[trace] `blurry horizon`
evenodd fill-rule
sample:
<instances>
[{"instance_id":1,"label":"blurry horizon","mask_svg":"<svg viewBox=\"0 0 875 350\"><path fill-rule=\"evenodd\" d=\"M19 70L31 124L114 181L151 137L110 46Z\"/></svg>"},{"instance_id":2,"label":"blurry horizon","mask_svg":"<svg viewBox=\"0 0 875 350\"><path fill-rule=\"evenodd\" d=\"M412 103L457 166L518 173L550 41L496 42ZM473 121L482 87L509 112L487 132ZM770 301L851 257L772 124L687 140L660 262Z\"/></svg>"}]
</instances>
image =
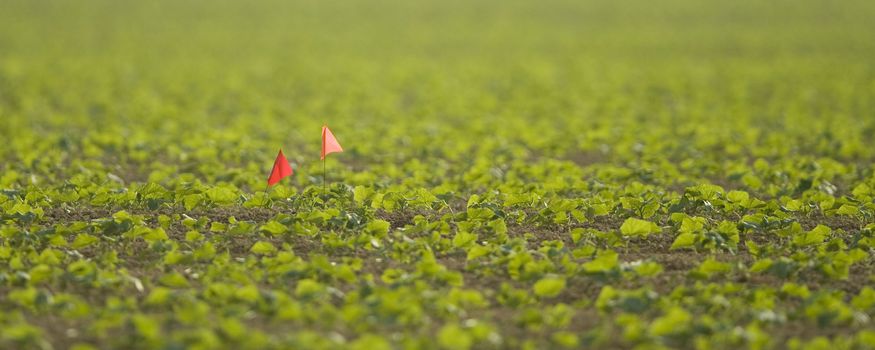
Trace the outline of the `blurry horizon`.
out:
<instances>
[{"instance_id":1,"label":"blurry horizon","mask_svg":"<svg viewBox=\"0 0 875 350\"><path fill-rule=\"evenodd\" d=\"M119 61L138 62L138 55L152 59L230 58L240 60L269 57L268 61L297 57L339 56L431 60L477 56L500 60L502 53L519 53L533 57L557 55L567 56L568 51L583 53L590 59L642 59L630 55L639 54L655 60L667 54L695 59L722 58L769 59L787 55L860 57L875 46L870 37L875 27L871 20L875 7L869 1L738 1L728 2L680 0L655 2L575 1L337 1L85 1L77 2L6 0L0 19L0 46L8 59L48 56L70 58L122 54Z\"/></svg>"},{"instance_id":2,"label":"blurry horizon","mask_svg":"<svg viewBox=\"0 0 875 350\"><path fill-rule=\"evenodd\" d=\"M847 90L871 92L872 63L875 4L869 1L744 1L732 2L676 0L662 2L568 1L219 1L11 1L4 2L0 17L0 97L7 121L0 131L8 134L61 129L86 135L96 130L129 134L183 128L195 135L211 135L214 129L242 129L272 140L292 138L295 145L325 121L346 128L368 127L400 133L430 130L448 131L469 124L513 137L515 124L525 124L576 138L587 137L572 130L634 128L649 131L643 121L681 127L684 121L694 121L710 128L732 130L750 125L791 129L802 138L809 132L793 119L794 110L805 108L830 117L815 121L822 128L844 129L861 122L855 132L864 140L869 133L863 113L872 103L864 94L844 94ZM723 103L721 109L709 104L717 95ZM278 125L292 130L283 135Z\"/></svg>"}]
</instances>

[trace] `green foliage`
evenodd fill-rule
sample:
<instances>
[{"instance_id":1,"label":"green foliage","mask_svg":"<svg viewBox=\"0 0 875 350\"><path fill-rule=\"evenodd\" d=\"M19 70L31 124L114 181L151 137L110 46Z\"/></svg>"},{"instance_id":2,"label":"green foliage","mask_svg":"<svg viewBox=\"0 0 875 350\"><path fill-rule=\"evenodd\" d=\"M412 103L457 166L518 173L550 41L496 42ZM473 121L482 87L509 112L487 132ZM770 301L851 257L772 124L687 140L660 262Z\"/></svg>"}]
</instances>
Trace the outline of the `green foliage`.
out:
<instances>
[{"instance_id":1,"label":"green foliage","mask_svg":"<svg viewBox=\"0 0 875 350\"><path fill-rule=\"evenodd\" d=\"M272 254L276 251L276 247L269 242L259 241L252 245L250 251L256 254L263 255L268 255Z\"/></svg>"},{"instance_id":2,"label":"green foliage","mask_svg":"<svg viewBox=\"0 0 875 350\"><path fill-rule=\"evenodd\" d=\"M565 279L553 276L549 276L551 277L546 277L539 280L533 285L533 291L536 296L549 298L559 295L565 287L566 283Z\"/></svg>"},{"instance_id":3,"label":"green foliage","mask_svg":"<svg viewBox=\"0 0 875 350\"><path fill-rule=\"evenodd\" d=\"M818 225L818 226L806 233L796 235L793 239L793 243L798 246L804 247L823 243L832 230L828 227L822 225Z\"/></svg>"},{"instance_id":4,"label":"green foliage","mask_svg":"<svg viewBox=\"0 0 875 350\"><path fill-rule=\"evenodd\" d=\"M454 324L447 324L438 331L437 337L437 341L440 346L445 349L463 349L463 350L471 348L473 341L472 337L463 329Z\"/></svg>"},{"instance_id":5,"label":"green foliage","mask_svg":"<svg viewBox=\"0 0 875 350\"><path fill-rule=\"evenodd\" d=\"M859 208L857 206L849 204L844 204L835 212L838 216L839 215L853 216L859 214L860 212Z\"/></svg>"},{"instance_id":6,"label":"green foliage","mask_svg":"<svg viewBox=\"0 0 875 350\"><path fill-rule=\"evenodd\" d=\"M664 315L654 320L650 325L648 330L651 335L659 337L683 333L686 332L691 325L692 317L688 312L681 308L677 307L673 307L667 311Z\"/></svg>"},{"instance_id":7,"label":"green foliage","mask_svg":"<svg viewBox=\"0 0 875 350\"><path fill-rule=\"evenodd\" d=\"M604 251L600 251L594 260L583 264L583 270L588 273L605 274L611 272L619 267L619 255L614 251L606 250Z\"/></svg>"},{"instance_id":8,"label":"green foliage","mask_svg":"<svg viewBox=\"0 0 875 350\"><path fill-rule=\"evenodd\" d=\"M172 288L185 288L189 286L189 284L187 280L184 276L177 272L172 272L165 274L158 279L161 285Z\"/></svg>"},{"instance_id":9,"label":"green foliage","mask_svg":"<svg viewBox=\"0 0 875 350\"><path fill-rule=\"evenodd\" d=\"M279 235L287 232L288 228L280 222L274 221L272 220L261 226L259 230L275 235Z\"/></svg>"},{"instance_id":10,"label":"green foliage","mask_svg":"<svg viewBox=\"0 0 875 350\"><path fill-rule=\"evenodd\" d=\"M453 246L457 248L464 248L473 245L477 239L477 235L475 234L464 232L459 232L453 237L452 242Z\"/></svg>"},{"instance_id":11,"label":"green foliage","mask_svg":"<svg viewBox=\"0 0 875 350\"><path fill-rule=\"evenodd\" d=\"M605 348L664 349L866 348L875 343L871 320L875 317L875 180L874 57L875 5L872 1L798 2L674 0L660 3L595 1L369 1L367 5L344 1L67 1L5 0L0 13L0 295L0 349L514 349ZM346 150L320 161L317 131L328 123ZM295 174L268 188L264 181L279 147L287 157Z\"/></svg>"},{"instance_id":12,"label":"green foliage","mask_svg":"<svg viewBox=\"0 0 875 350\"><path fill-rule=\"evenodd\" d=\"M72 248L77 249L84 248L99 242L99 238L93 236L85 233L77 235L71 245Z\"/></svg>"},{"instance_id":13,"label":"green foliage","mask_svg":"<svg viewBox=\"0 0 875 350\"><path fill-rule=\"evenodd\" d=\"M661 229L654 223L644 220L633 218L627 218L624 222L620 228L621 233L625 236L631 236L646 237L651 234L661 232Z\"/></svg>"},{"instance_id":14,"label":"green foliage","mask_svg":"<svg viewBox=\"0 0 875 350\"><path fill-rule=\"evenodd\" d=\"M852 299L851 304L857 309L863 311L870 311L875 305L875 290L871 287L867 286L862 289L859 294Z\"/></svg>"},{"instance_id":15,"label":"green foliage","mask_svg":"<svg viewBox=\"0 0 875 350\"><path fill-rule=\"evenodd\" d=\"M232 204L236 201L238 197L232 189L224 187L215 187L206 191L205 195L208 200L218 205L228 205Z\"/></svg>"},{"instance_id":16,"label":"green foliage","mask_svg":"<svg viewBox=\"0 0 875 350\"><path fill-rule=\"evenodd\" d=\"M700 263L698 267L690 272L690 276L697 278L708 279L719 275L723 275L731 271L731 266L730 264L718 261L712 257L710 257Z\"/></svg>"},{"instance_id":17,"label":"green foliage","mask_svg":"<svg viewBox=\"0 0 875 350\"><path fill-rule=\"evenodd\" d=\"M671 249L675 249L691 247L695 244L696 240L696 236L694 233L686 232L682 233L676 237L671 246Z\"/></svg>"}]
</instances>

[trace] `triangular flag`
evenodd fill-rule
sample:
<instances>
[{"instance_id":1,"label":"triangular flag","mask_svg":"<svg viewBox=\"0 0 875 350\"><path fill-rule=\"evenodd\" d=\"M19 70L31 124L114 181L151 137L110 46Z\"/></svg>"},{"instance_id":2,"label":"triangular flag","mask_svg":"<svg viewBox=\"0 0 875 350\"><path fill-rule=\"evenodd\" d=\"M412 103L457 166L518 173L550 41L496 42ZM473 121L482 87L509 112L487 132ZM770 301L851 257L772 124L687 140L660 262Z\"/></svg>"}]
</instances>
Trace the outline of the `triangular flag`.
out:
<instances>
[{"instance_id":1,"label":"triangular flag","mask_svg":"<svg viewBox=\"0 0 875 350\"><path fill-rule=\"evenodd\" d=\"M336 139L333 134L327 126L323 125L322 130L322 145L321 160L324 160L326 155L332 153L339 152L343 152L342 148Z\"/></svg>"},{"instance_id":2,"label":"triangular flag","mask_svg":"<svg viewBox=\"0 0 875 350\"><path fill-rule=\"evenodd\" d=\"M268 179L268 186L271 186L279 182L281 179L292 175L293 171L288 161L280 149L274 164L270 175Z\"/></svg>"}]
</instances>

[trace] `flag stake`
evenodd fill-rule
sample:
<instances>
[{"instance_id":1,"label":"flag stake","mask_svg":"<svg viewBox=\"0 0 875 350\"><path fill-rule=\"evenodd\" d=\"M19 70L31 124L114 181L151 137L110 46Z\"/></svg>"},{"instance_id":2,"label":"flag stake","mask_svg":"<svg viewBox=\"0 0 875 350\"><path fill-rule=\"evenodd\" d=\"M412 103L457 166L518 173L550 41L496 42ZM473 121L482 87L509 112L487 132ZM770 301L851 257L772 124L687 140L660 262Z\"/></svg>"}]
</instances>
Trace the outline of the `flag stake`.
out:
<instances>
[{"instance_id":1,"label":"flag stake","mask_svg":"<svg viewBox=\"0 0 875 350\"><path fill-rule=\"evenodd\" d=\"M323 208L327 208L328 193L327 182L326 159L326 154L337 152L343 152L342 148L334 136L328 128L326 124L323 124L322 129L322 146L321 159L323 163L323 194L325 198L323 202Z\"/></svg>"}]
</instances>

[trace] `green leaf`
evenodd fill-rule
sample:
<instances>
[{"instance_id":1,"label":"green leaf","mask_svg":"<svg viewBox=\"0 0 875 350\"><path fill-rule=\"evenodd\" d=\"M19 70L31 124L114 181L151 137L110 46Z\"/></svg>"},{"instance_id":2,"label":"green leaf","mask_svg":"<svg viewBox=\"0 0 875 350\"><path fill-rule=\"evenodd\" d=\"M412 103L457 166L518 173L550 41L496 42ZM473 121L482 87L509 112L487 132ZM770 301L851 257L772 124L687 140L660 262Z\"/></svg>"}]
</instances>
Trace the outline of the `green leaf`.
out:
<instances>
[{"instance_id":1,"label":"green leaf","mask_svg":"<svg viewBox=\"0 0 875 350\"><path fill-rule=\"evenodd\" d=\"M187 279L178 272L171 272L166 274L159 278L159 282L164 286L172 288L185 288L189 286Z\"/></svg>"},{"instance_id":2,"label":"green leaf","mask_svg":"<svg viewBox=\"0 0 875 350\"><path fill-rule=\"evenodd\" d=\"M243 207L248 208L257 208L268 207L271 202L269 195L267 193L259 191L255 193L243 203Z\"/></svg>"},{"instance_id":3,"label":"green leaf","mask_svg":"<svg viewBox=\"0 0 875 350\"><path fill-rule=\"evenodd\" d=\"M234 191L228 188L224 187L215 187L210 189L205 193L207 198L212 202L216 204L223 205L229 205L235 203L239 197Z\"/></svg>"},{"instance_id":4,"label":"green leaf","mask_svg":"<svg viewBox=\"0 0 875 350\"><path fill-rule=\"evenodd\" d=\"M41 328L24 323L19 324L13 324L5 326L1 333L3 337L4 341L9 340L24 344L29 343L33 344L34 339L43 339L44 334Z\"/></svg>"},{"instance_id":5,"label":"green leaf","mask_svg":"<svg viewBox=\"0 0 875 350\"><path fill-rule=\"evenodd\" d=\"M764 259L757 260L749 269L750 272L756 273L760 273L767 270L771 267L773 263L772 259L768 258L762 258Z\"/></svg>"},{"instance_id":6,"label":"green leaf","mask_svg":"<svg viewBox=\"0 0 875 350\"><path fill-rule=\"evenodd\" d=\"M545 298L551 298L557 296L565 288L566 282L564 278L554 276L550 276L541 279L534 284L533 288L535 295Z\"/></svg>"},{"instance_id":7,"label":"green leaf","mask_svg":"<svg viewBox=\"0 0 875 350\"><path fill-rule=\"evenodd\" d=\"M577 348L579 345L579 338L575 333L566 331L560 331L554 332L551 336L551 340L558 345L563 348Z\"/></svg>"},{"instance_id":8,"label":"green leaf","mask_svg":"<svg viewBox=\"0 0 875 350\"><path fill-rule=\"evenodd\" d=\"M296 287L295 291L295 295L300 298L311 297L322 293L326 289L323 285L316 281L311 279L304 279L299 281Z\"/></svg>"},{"instance_id":9,"label":"green leaf","mask_svg":"<svg viewBox=\"0 0 875 350\"><path fill-rule=\"evenodd\" d=\"M477 234L470 233L461 231L457 232L452 241L453 246L457 248L465 248L473 244L478 238Z\"/></svg>"},{"instance_id":10,"label":"green leaf","mask_svg":"<svg viewBox=\"0 0 875 350\"><path fill-rule=\"evenodd\" d=\"M71 245L72 248L77 249L83 248L91 245L95 243L99 242L99 238L88 234L83 233L76 236L74 240Z\"/></svg>"},{"instance_id":11,"label":"green leaf","mask_svg":"<svg viewBox=\"0 0 875 350\"><path fill-rule=\"evenodd\" d=\"M163 262L168 265L172 265L177 264L184 261L189 255L183 253L176 250L172 250L174 251L167 252L164 257Z\"/></svg>"},{"instance_id":12,"label":"green leaf","mask_svg":"<svg viewBox=\"0 0 875 350\"><path fill-rule=\"evenodd\" d=\"M160 336L161 333L159 324L154 320L144 315L134 315L131 319L139 335L148 340L157 340Z\"/></svg>"},{"instance_id":13,"label":"green leaf","mask_svg":"<svg viewBox=\"0 0 875 350\"><path fill-rule=\"evenodd\" d=\"M449 350L465 350L470 349L473 344L473 340L470 334L455 324L446 324L438 331L437 338L438 344L443 348Z\"/></svg>"},{"instance_id":14,"label":"green leaf","mask_svg":"<svg viewBox=\"0 0 875 350\"><path fill-rule=\"evenodd\" d=\"M53 274L53 269L49 266L44 264L40 264L35 266L28 271L30 278L31 283L38 284L51 278Z\"/></svg>"},{"instance_id":15,"label":"green leaf","mask_svg":"<svg viewBox=\"0 0 875 350\"><path fill-rule=\"evenodd\" d=\"M858 295L854 297L851 301L851 305L855 308L862 311L867 312L872 311L873 308L875 308L875 289L869 286L864 286L860 291Z\"/></svg>"},{"instance_id":16,"label":"green leaf","mask_svg":"<svg viewBox=\"0 0 875 350\"><path fill-rule=\"evenodd\" d=\"M274 186L269 190L269 198L277 200L285 200L296 194L297 191L295 187L287 186L282 184L278 184Z\"/></svg>"},{"instance_id":17,"label":"green leaf","mask_svg":"<svg viewBox=\"0 0 875 350\"><path fill-rule=\"evenodd\" d=\"M602 311L609 311L611 307L612 301L619 296L619 292L615 289L609 285L605 285L600 292L595 304L598 309Z\"/></svg>"},{"instance_id":18,"label":"green leaf","mask_svg":"<svg viewBox=\"0 0 875 350\"><path fill-rule=\"evenodd\" d=\"M47 248L42 251L36 260L36 262L46 264L52 266L60 264L62 260L66 255L60 251L51 248Z\"/></svg>"},{"instance_id":19,"label":"green leaf","mask_svg":"<svg viewBox=\"0 0 875 350\"><path fill-rule=\"evenodd\" d=\"M583 270L588 273L606 273L619 268L619 254L612 250L604 250L599 252L597 256L594 260L582 265Z\"/></svg>"},{"instance_id":20,"label":"green leaf","mask_svg":"<svg viewBox=\"0 0 875 350\"><path fill-rule=\"evenodd\" d=\"M161 228L154 228L156 229L151 229L142 236L144 240L150 243L157 241L164 241L169 239L165 231Z\"/></svg>"},{"instance_id":21,"label":"green leaf","mask_svg":"<svg viewBox=\"0 0 875 350\"><path fill-rule=\"evenodd\" d=\"M186 210L191 211L201 203L203 196L199 194L190 194L183 197L183 204Z\"/></svg>"},{"instance_id":22,"label":"green leaf","mask_svg":"<svg viewBox=\"0 0 875 350\"><path fill-rule=\"evenodd\" d=\"M790 200L786 203L784 207L789 211L793 212L801 210L803 206L803 202L798 200L793 199L795 200Z\"/></svg>"},{"instance_id":23,"label":"green leaf","mask_svg":"<svg viewBox=\"0 0 875 350\"><path fill-rule=\"evenodd\" d=\"M829 227L822 225L818 225L809 232L797 235L793 239L793 243L797 246L803 247L808 246L815 245L823 243L828 236L831 232L831 230Z\"/></svg>"},{"instance_id":24,"label":"green leaf","mask_svg":"<svg viewBox=\"0 0 875 350\"><path fill-rule=\"evenodd\" d=\"M702 184L691 187L687 189L693 193L698 193L698 198L706 200L714 200L718 194L724 193L724 189L720 186L709 184Z\"/></svg>"},{"instance_id":25,"label":"green leaf","mask_svg":"<svg viewBox=\"0 0 875 350\"><path fill-rule=\"evenodd\" d=\"M247 328L240 320L233 318L225 318L219 322L219 327L224 335L236 342L241 341L248 335L253 335L247 329Z\"/></svg>"},{"instance_id":26,"label":"green leaf","mask_svg":"<svg viewBox=\"0 0 875 350\"><path fill-rule=\"evenodd\" d=\"M856 198L867 198L872 194L872 190L867 184L863 183L857 185L852 191L853 196Z\"/></svg>"},{"instance_id":27,"label":"green leaf","mask_svg":"<svg viewBox=\"0 0 875 350\"><path fill-rule=\"evenodd\" d=\"M476 220L483 221L492 219L495 216L494 211L488 208L481 208L469 207L467 210L467 216L469 220Z\"/></svg>"},{"instance_id":28,"label":"green leaf","mask_svg":"<svg viewBox=\"0 0 875 350\"><path fill-rule=\"evenodd\" d=\"M258 241L251 247L250 251L256 254L265 255L269 255L273 254L277 250L275 246L271 243L262 241Z\"/></svg>"},{"instance_id":29,"label":"green leaf","mask_svg":"<svg viewBox=\"0 0 875 350\"><path fill-rule=\"evenodd\" d=\"M744 204L748 202L750 197L748 193L744 191L740 191L734 190L727 193L727 199L732 202L735 203L744 205Z\"/></svg>"},{"instance_id":30,"label":"green leaf","mask_svg":"<svg viewBox=\"0 0 875 350\"><path fill-rule=\"evenodd\" d=\"M127 220L133 220L133 217L126 211L122 210L113 214L113 218L115 222L120 223Z\"/></svg>"},{"instance_id":31,"label":"green leaf","mask_svg":"<svg viewBox=\"0 0 875 350\"><path fill-rule=\"evenodd\" d=\"M200 232L193 230L192 231L188 231L185 236L185 240L191 242L193 242L198 241L203 239L203 235Z\"/></svg>"},{"instance_id":32,"label":"green leaf","mask_svg":"<svg viewBox=\"0 0 875 350\"><path fill-rule=\"evenodd\" d=\"M591 205L592 211L592 215L595 216L601 216L608 215L610 212L612 207L610 205L606 204L593 204Z\"/></svg>"},{"instance_id":33,"label":"green leaf","mask_svg":"<svg viewBox=\"0 0 875 350\"><path fill-rule=\"evenodd\" d=\"M694 218L688 217L684 217L682 221L679 232L684 233L699 233L704 230L705 222L705 218L695 217Z\"/></svg>"},{"instance_id":34,"label":"green leaf","mask_svg":"<svg viewBox=\"0 0 875 350\"><path fill-rule=\"evenodd\" d=\"M488 255L491 251L488 247L474 244L468 251L466 259L469 261L474 260L480 257Z\"/></svg>"},{"instance_id":35,"label":"green leaf","mask_svg":"<svg viewBox=\"0 0 875 350\"><path fill-rule=\"evenodd\" d=\"M489 223L489 227L491 227L496 235L504 235L508 233L507 225L504 219L499 218L494 220Z\"/></svg>"},{"instance_id":36,"label":"green leaf","mask_svg":"<svg viewBox=\"0 0 875 350\"><path fill-rule=\"evenodd\" d=\"M472 194L468 199L466 207L469 208L470 208L476 205L480 202L480 196L476 194Z\"/></svg>"},{"instance_id":37,"label":"green leaf","mask_svg":"<svg viewBox=\"0 0 875 350\"><path fill-rule=\"evenodd\" d=\"M714 257L710 257L705 260L694 270L690 272L690 276L697 278L707 279L717 275L725 274L731 271L731 265L727 263L720 262L713 258Z\"/></svg>"},{"instance_id":38,"label":"green leaf","mask_svg":"<svg viewBox=\"0 0 875 350\"><path fill-rule=\"evenodd\" d=\"M144 199L165 199L168 193L166 189L162 186L156 183L151 182L145 184L139 189L138 194L140 196Z\"/></svg>"},{"instance_id":39,"label":"green leaf","mask_svg":"<svg viewBox=\"0 0 875 350\"><path fill-rule=\"evenodd\" d=\"M695 244L697 238L695 234L691 233L683 233L677 236L670 249L677 249L691 247Z\"/></svg>"},{"instance_id":40,"label":"green leaf","mask_svg":"<svg viewBox=\"0 0 875 350\"><path fill-rule=\"evenodd\" d=\"M362 206L363 205L374 196L375 192L373 188L364 186L356 186L353 191L354 195L354 200L358 206Z\"/></svg>"},{"instance_id":41,"label":"green leaf","mask_svg":"<svg viewBox=\"0 0 875 350\"><path fill-rule=\"evenodd\" d=\"M641 216L644 218L649 218L654 216L657 212L660 207L660 203L657 201L652 201L650 202L645 204L641 209Z\"/></svg>"},{"instance_id":42,"label":"green leaf","mask_svg":"<svg viewBox=\"0 0 875 350\"><path fill-rule=\"evenodd\" d=\"M260 300L261 294L257 286L250 284L245 286L241 287L234 291L235 298L251 303L254 303Z\"/></svg>"},{"instance_id":43,"label":"green leaf","mask_svg":"<svg viewBox=\"0 0 875 350\"><path fill-rule=\"evenodd\" d=\"M272 219L260 227L260 231L269 233L273 235L280 235L288 232L288 227L281 223Z\"/></svg>"},{"instance_id":44,"label":"green leaf","mask_svg":"<svg viewBox=\"0 0 875 350\"><path fill-rule=\"evenodd\" d=\"M820 209L824 211L831 209L834 207L836 200L833 196L829 196L819 202Z\"/></svg>"},{"instance_id":45,"label":"green leaf","mask_svg":"<svg viewBox=\"0 0 875 350\"><path fill-rule=\"evenodd\" d=\"M649 327L649 333L653 336L666 336L681 333L685 331L689 328L693 318L691 314L679 307L672 307L665 315L654 320Z\"/></svg>"},{"instance_id":46,"label":"green leaf","mask_svg":"<svg viewBox=\"0 0 875 350\"><path fill-rule=\"evenodd\" d=\"M14 289L9 292L7 296L8 300L25 307L32 307L35 305L36 301L39 291L33 287L29 287L24 289Z\"/></svg>"},{"instance_id":47,"label":"green leaf","mask_svg":"<svg viewBox=\"0 0 875 350\"><path fill-rule=\"evenodd\" d=\"M656 262L644 262L635 267L634 269L637 274L642 277L651 277L655 276L659 274L663 271L662 265Z\"/></svg>"},{"instance_id":48,"label":"green leaf","mask_svg":"<svg viewBox=\"0 0 875 350\"><path fill-rule=\"evenodd\" d=\"M391 226L389 222L384 220L379 219L375 219L367 224L364 231L365 233L373 236L379 238L385 238L389 231Z\"/></svg>"},{"instance_id":49,"label":"green leaf","mask_svg":"<svg viewBox=\"0 0 875 350\"><path fill-rule=\"evenodd\" d=\"M377 334L364 334L349 344L349 350L392 350L393 348L390 342L386 339Z\"/></svg>"},{"instance_id":50,"label":"green leaf","mask_svg":"<svg viewBox=\"0 0 875 350\"><path fill-rule=\"evenodd\" d=\"M835 213L839 215L852 216L858 215L860 212L859 208L856 206L848 204L843 204Z\"/></svg>"},{"instance_id":51,"label":"green leaf","mask_svg":"<svg viewBox=\"0 0 875 350\"><path fill-rule=\"evenodd\" d=\"M200 261L209 260L214 258L216 254L216 250L214 246L211 242L204 242L203 245L194 251L193 256L195 260Z\"/></svg>"},{"instance_id":52,"label":"green leaf","mask_svg":"<svg viewBox=\"0 0 875 350\"><path fill-rule=\"evenodd\" d=\"M797 297L801 299L806 299L810 296L810 292L808 288L804 285L800 285L795 283L787 282L782 285L781 292L787 295L793 296Z\"/></svg>"},{"instance_id":53,"label":"green leaf","mask_svg":"<svg viewBox=\"0 0 875 350\"><path fill-rule=\"evenodd\" d=\"M648 221L635 218L627 218L621 226L620 231L625 236L634 236L645 237L653 233L658 233L662 230L654 223Z\"/></svg>"}]
</instances>

